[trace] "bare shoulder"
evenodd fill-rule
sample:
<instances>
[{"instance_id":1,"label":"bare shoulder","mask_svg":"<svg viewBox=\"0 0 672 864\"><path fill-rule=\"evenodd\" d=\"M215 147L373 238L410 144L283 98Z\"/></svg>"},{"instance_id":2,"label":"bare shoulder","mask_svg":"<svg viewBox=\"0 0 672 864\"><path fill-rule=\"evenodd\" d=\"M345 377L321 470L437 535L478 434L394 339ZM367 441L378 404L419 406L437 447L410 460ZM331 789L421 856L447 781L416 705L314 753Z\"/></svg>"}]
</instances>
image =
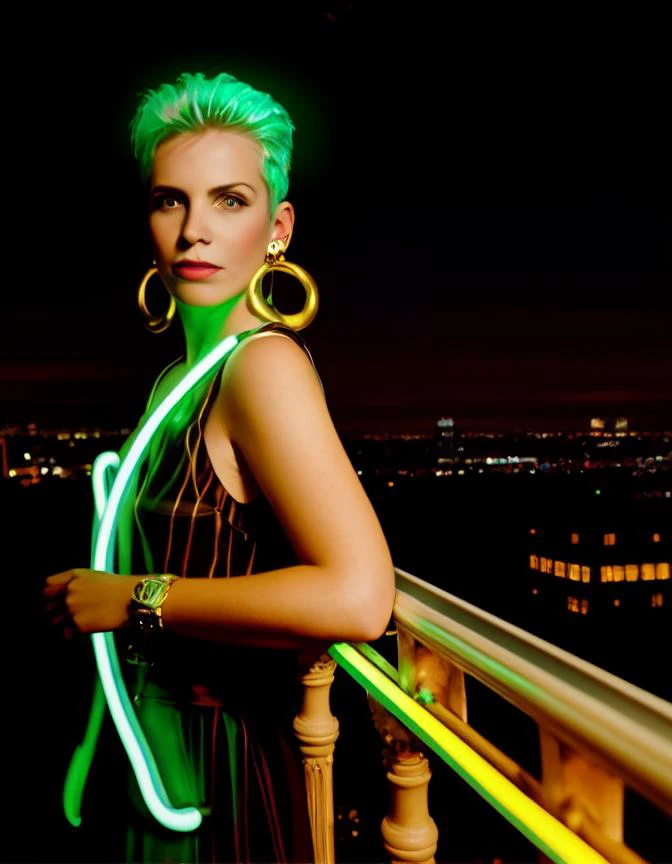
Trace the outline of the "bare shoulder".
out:
<instances>
[{"instance_id":1,"label":"bare shoulder","mask_svg":"<svg viewBox=\"0 0 672 864\"><path fill-rule=\"evenodd\" d=\"M250 400L265 392L275 402L319 395L321 402L326 406L320 380L308 354L291 337L279 331L266 331L247 338L234 351L224 367L222 378L222 389L230 398Z\"/></svg>"},{"instance_id":2,"label":"bare shoulder","mask_svg":"<svg viewBox=\"0 0 672 864\"><path fill-rule=\"evenodd\" d=\"M273 508L301 562L357 572L368 571L371 579L393 591L393 573L389 551L376 515L344 448L330 415L319 378L306 352L290 338L270 333L250 338L239 346L226 364L220 395L231 439L241 451L259 486Z\"/></svg>"}]
</instances>

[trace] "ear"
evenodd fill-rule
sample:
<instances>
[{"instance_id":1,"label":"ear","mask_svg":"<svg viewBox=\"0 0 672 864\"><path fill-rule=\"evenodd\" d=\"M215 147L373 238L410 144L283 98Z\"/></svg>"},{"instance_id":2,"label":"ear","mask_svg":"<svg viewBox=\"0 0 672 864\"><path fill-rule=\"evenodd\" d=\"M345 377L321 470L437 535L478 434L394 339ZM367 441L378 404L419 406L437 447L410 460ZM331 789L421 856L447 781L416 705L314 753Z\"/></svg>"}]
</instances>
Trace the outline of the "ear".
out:
<instances>
[{"instance_id":1,"label":"ear","mask_svg":"<svg viewBox=\"0 0 672 864\"><path fill-rule=\"evenodd\" d=\"M288 247L292 236L295 217L295 213L293 205L287 201L283 201L277 206L273 222L273 228L270 240L280 239L284 241L286 248Z\"/></svg>"}]
</instances>

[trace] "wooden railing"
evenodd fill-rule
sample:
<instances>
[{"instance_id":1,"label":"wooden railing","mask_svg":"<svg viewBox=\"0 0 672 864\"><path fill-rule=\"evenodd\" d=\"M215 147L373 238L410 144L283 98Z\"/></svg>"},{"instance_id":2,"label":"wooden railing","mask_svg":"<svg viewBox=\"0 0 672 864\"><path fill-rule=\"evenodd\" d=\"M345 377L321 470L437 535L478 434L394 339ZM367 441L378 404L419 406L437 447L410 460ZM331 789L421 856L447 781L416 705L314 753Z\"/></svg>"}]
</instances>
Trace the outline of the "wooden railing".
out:
<instances>
[{"instance_id":1,"label":"wooden railing","mask_svg":"<svg viewBox=\"0 0 672 864\"><path fill-rule=\"evenodd\" d=\"M295 727L304 755L317 864L332 864L334 856L331 760L339 725L329 710L328 689L337 662L367 690L375 721L386 749L385 761L391 786L391 811L382 824L383 844L393 862L432 862L439 834L427 808L427 785L431 776L425 755L431 748L539 848L542 861L623 864L640 864L644 859L623 843L624 786L629 786L672 816L672 708L671 704L531 634L397 568L397 594L393 615L398 630L398 669L368 645L337 644L304 676L305 699ZM468 724L464 674L475 678L535 720L539 728L542 777L533 777Z\"/></svg>"}]
</instances>

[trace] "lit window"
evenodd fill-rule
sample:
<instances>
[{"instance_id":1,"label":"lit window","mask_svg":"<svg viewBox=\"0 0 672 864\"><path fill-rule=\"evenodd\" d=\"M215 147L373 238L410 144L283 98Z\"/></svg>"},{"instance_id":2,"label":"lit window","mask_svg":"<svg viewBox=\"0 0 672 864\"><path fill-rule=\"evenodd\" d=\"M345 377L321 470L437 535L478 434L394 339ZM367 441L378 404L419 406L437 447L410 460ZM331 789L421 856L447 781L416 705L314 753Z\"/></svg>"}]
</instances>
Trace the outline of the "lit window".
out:
<instances>
[{"instance_id":1,"label":"lit window","mask_svg":"<svg viewBox=\"0 0 672 864\"><path fill-rule=\"evenodd\" d=\"M651 596L651 606L655 608L656 607L662 607L663 603L663 593L658 593Z\"/></svg>"},{"instance_id":2,"label":"lit window","mask_svg":"<svg viewBox=\"0 0 672 864\"><path fill-rule=\"evenodd\" d=\"M615 545L616 537L615 533L605 533L604 536L604 546L611 546Z\"/></svg>"},{"instance_id":3,"label":"lit window","mask_svg":"<svg viewBox=\"0 0 672 864\"><path fill-rule=\"evenodd\" d=\"M579 534L577 533L572 533L571 536L571 545L575 545L579 544Z\"/></svg>"},{"instance_id":4,"label":"lit window","mask_svg":"<svg viewBox=\"0 0 672 864\"><path fill-rule=\"evenodd\" d=\"M611 565L606 565L601 567L601 582L614 582L613 568Z\"/></svg>"},{"instance_id":5,"label":"lit window","mask_svg":"<svg viewBox=\"0 0 672 864\"><path fill-rule=\"evenodd\" d=\"M639 569L638 565L634 564L625 564L625 571L626 581L631 582L637 581L639 576Z\"/></svg>"},{"instance_id":6,"label":"lit window","mask_svg":"<svg viewBox=\"0 0 672 864\"><path fill-rule=\"evenodd\" d=\"M657 543L661 542L661 535L658 533L654 533L652 536L652 542Z\"/></svg>"},{"instance_id":7,"label":"lit window","mask_svg":"<svg viewBox=\"0 0 672 864\"><path fill-rule=\"evenodd\" d=\"M614 582L620 582L624 581L625 577L625 568L621 565L614 565L613 570L613 574L614 574L613 578Z\"/></svg>"},{"instance_id":8,"label":"lit window","mask_svg":"<svg viewBox=\"0 0 672 864\"><path fill-rule=\"evenodd\" d=\"M538 556L534 555L530 555L530 568L533 569L539 569L539 561Z\"/></svg>"},{"instance_id":9,"label":"lit window","mask_svg":"<svg viewBox=\"0 0 672 864\"><path fill-rule=\"evenodd\" d=\"M569 566L569 579L573 581L580 581L580 565L572 563Z\"/></svg>"},{"instance_id":10,"label":"lit window","mask_svg":"<svg viewBox=\"0 0 672 864\"><path fill-rule=\"evenodd\" d=\"M655 579L655 565L652 563L643 563L641 566L641 579L644 581L650 581Z\"/></svg>"},{"instance_id":11,"label":"lit window","mask_svg":"<svg viewBox=\"0 0 672 864\"><path fill-rule=\"evenodd\" d=\"M565 562L561 561L555 561L555 567L554 571L556 576L564 578L566 574L566 567Z\"/></svg>"},{"instance_id":12,"label":"lit window","mask_svg":"<svg viewBox=\"0 0 672 864\"><path fill-rule=\"evenodd\" d=\"M580 610L582 615L583 615L587 614L588 610L589 603L587 598L582 598L581 603Z\"/></svg>"},{"instance_id":13,"label":"lit window","mask_svg":"<svg viewBox=\"0 0 672 864\"><path fill-rule=\"evenodd\" d=\"M552 573L552 559L546 558L542 558L542 572L548 573Z\"/></svg>"},{"instance_id":14,"label":"lit window","mask_svg":"<svg viewBox=\"0 0 672 864\"><path fill-rule=\"evenodd\" d=\"M591 570L589 566L581 566L581 581L585 583L589 583L590 581Z\"/></svg>"},{"instance_id":15,"label":"lit window","mask_svg":"<svg viewBox=\"0 0 672 864\"><path fill-rule=\"evenodd\" d=\"M670 562L661 562L656 565L656 578L659 580L670 580Z\"/></svg>"},{"instance_id":16,"label":"lit window","mask_svg":"<svg viewBox=\"0 0 672 864\"><path fill-rule=\"evenodd\" d=\"M616 607L619 607L621 602L619 598L615 598L613 601L613 605Z\"/></svg>"},{"instance_id":17,"label":"lit window","mask_svg":"<svg viewBox=\"0 0 672 864\"><path fill-rule=\"evenodd\" d=\"M579 612L579 603L578 598L572 597L571 596L567 598L567 607L569 611L577 613Z\"/></svg>"}]
</instances>

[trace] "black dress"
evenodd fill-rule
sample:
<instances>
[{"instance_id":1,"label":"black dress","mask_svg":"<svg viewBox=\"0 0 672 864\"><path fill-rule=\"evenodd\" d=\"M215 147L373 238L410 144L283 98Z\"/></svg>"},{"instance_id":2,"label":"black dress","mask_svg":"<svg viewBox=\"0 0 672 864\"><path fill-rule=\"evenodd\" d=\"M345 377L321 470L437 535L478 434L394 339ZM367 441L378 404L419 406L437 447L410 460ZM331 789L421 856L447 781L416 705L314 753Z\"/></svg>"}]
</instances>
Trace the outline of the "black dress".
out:
<instances>
[{"instance_id":1,"label":"black dress","mask_svg":"<svg viewBox=\"0 0 672 864\"><path fill-rule=\"evenodd\" d=\"M129 775L131 809L127 839L127 860L147 862L306 862L313 859L300 750L291 725L301 703L295 651L247 647L202 641L164 631L156 664L143 673L127 667L129 690L173 806L198 806L206 811L201 828L191 833L174 832L160 826L146 809L132 771ZM218 388L225 359L216 372L182 437L163 445L150 456L151 471L141 471L134 496L132 567L127 572L170 573L184 577L229 578L291 566L299 563L263 493L247 504L236 501L217 478L205 447L203 429ZM271 322L242 336L272 330L295 340L311 356L300 334L286 326Z\"/></svg>"}]
</instances>

